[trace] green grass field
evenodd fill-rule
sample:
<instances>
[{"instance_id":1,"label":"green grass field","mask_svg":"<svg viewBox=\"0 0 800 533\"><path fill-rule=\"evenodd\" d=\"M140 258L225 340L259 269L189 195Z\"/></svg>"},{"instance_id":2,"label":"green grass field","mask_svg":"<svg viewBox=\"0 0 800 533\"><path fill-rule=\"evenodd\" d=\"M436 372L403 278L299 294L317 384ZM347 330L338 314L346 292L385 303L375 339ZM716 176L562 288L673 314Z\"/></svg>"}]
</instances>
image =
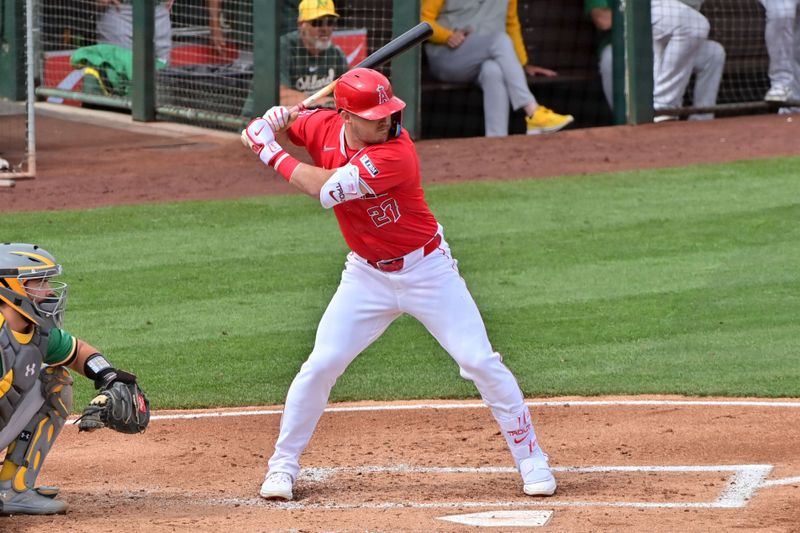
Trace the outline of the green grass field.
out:
<instances>
[{"instance_id":1,"label":"green grass field","mask_svg":"<svg viewBox=\"0 0 800 533\"><path fill-rule=\"evenodd\" d=\"M527 396L668 393L672 394L783 397L800 397L798 342L800 338L800 157L719 165L542 180L429 186L426 193L485 319L493 343L517 377ZM347 250L332 214L300 195L223 201L157 204L76 211L2 214L2 240L38 243L54 254L64 266L71 291L65 329L103 349L115 365L136 372L156 409L282 403L289 383L312 347L316 324L337 284ZM459 378L457 366L417 322L405 316L353 363L334 388L332 400L478 397L473 385ZM90 398L91 383L78 378L76 410Z\"/></svg>"}]
</instances>

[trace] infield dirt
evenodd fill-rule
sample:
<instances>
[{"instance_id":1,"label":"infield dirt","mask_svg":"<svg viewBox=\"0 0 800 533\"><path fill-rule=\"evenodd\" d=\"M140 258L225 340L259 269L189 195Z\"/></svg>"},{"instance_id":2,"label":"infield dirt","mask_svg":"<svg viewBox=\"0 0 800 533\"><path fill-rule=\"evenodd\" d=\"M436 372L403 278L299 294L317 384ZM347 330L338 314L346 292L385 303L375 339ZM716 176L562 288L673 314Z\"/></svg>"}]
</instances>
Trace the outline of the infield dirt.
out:
<instances>
[{"instance_id":1,"label":"infield dirt","mask_svg":"<svg viewBox=\"0 0 800 533\"><path fill-rule=\"evenodd\" d=\"M797 532L800 521L800 453L794 443L800 441L800 401L792 407L737 405L570 405L579 398L564 398L531 408L540 439L557 471L559 490L552 498L525 497L509 454L488 409L475 402L429 402L438 406L460 404L462 408L379 410L379 404L364 402L355 405L376 411L325 412L302 462L311 474L301 477L296 486L296 501L288 504L269 503L257 495L278 429L280 414L245 414L212 418L154 420L145 434L130 437L105 430L88 435L68 425L44 468L41 482L59 484L70 509L66 516L0 518L0 531L66 531L96 533L123 526L125 531L165 532L170 531L361 531L516 531L528 528L477 528L439 520L442 516L498 510L554 510L549 523L537 531L581 532L616 531L700 532L717 531ZM723 467L727 465L769 465L765 479L791 482L747 490L754 480L734 479L729 471L649 471L641 467ZM742 507L714 507L715 502L725 505L724 495L744 491ZM591 472L585 467L631 466L633 471ZM441 472L456 467L461 472Z\"/></svg>"}]
</instances>

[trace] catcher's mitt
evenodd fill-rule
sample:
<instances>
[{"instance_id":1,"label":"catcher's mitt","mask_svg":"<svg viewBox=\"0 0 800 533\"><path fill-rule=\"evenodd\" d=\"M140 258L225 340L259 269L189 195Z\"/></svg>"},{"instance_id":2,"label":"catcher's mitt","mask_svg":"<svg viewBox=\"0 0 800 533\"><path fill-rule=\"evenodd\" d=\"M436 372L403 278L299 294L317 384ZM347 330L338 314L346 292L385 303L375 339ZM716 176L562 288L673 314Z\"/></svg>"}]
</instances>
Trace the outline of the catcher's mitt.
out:
<instances>
[{"instance_id":1,"label":"catcher's mitt","mask_svg":"<svg viewBox=\"0 0 800 533\"><path fill-rule=\"evenodd\" d=\"M145 430L149 422L150 416L149 401L137 383L134 375L121 371L116 371L117 375L115 380L101 388L100 392L84 410L82 415L78 420L80 431L91 431L105 427L119 432L131 434L139 433Z\"/></svg>"}]
</instances>

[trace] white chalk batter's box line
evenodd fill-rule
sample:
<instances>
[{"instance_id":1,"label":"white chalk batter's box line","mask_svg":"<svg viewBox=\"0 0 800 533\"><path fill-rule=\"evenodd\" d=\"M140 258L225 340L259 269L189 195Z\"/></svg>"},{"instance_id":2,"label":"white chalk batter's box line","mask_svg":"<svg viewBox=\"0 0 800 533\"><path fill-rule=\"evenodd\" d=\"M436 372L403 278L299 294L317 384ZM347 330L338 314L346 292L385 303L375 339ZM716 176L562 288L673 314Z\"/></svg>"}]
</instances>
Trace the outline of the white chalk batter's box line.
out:
<instances>
[{"instance_id":1,"label":"white chalk batter's box line","mask_svg":"<svg viewBox=\"0 0 800 533\"><path fill-rule=\"evenodd\" d=\"M527 401L526 405L533 408L542 407L563 407L578 406L582 407L645 406L672 406L695 407L703 406L730 407L796 408L800 408L800 401L759 401L737 400L728 401L720 400L576 400L566 401ZM385 411L429 410L487 409L486 405L482 403L463 403L447 404L412 403L399 405L376 405L329 407L324 410L327 413L366 412ZM154 413L151 417L151 421L227 417L252 416L278 416L283 413L283 409L259 409L257 410L236 410L228 411L210 410L187 413L166 414L160 415ZM72 421L78 417L71 417Z\"/></svg>"},{"instance_id":2,"label":"white chalk batter's box line","mask_svg":"<svg viewBox=\"0 0 800 533\"><path fill-rule=\"evenodd\" d=\"M227 505L271 506L275 508L341 510L371 508L376 509L393 509L402 508L425 509L510 508L550 507L594 507L694 509L735 509L745 507L759 489L763 488L800 483L800 477L766 480L774 465L764 464L744 465L664 466L613 466L557 467L552 469L557 472L584 473L625 472L636 473L660 472L671 473L714 472L731 473L726 485L714 501L704 502L636 502L604 501L568 501L558 500L557 496L544 498L527 498L523 500L505 501L425 502L406 501L396 502L318 503L304 503L300 501L280 503L266 501L260 498L244 499L214 499L213 503ZM333 467L311 467L301 470L298 480L312 483L325 481L341 473L353 474L396 473L425 474L431 475L460 473L473 474L516 474L516 469L508 467L421 467L399 465L391 466Z\"/></svg>"},{"instance_id":3,"label":"white chalk batter's box line","mask_svg":"<svg viewBox=\"0 0 800 533\"><path fill-rule=\"evenodd\" d=\"M773 465L748 465L674 466L614 466L558 467L553 468L554 472L588 473L623 472L637 473L658 472L668 473L695 472L731 472L731 477L714 502L617 502L595 501L559 501L553 498L534 499L511 502L446 502L424 503L402 502L366 502L366 506L381 508L396 506L401 507L409 505L416 507L504 507L553 506L570 507L602 506L648 508L743 508L765 480ZM353 474L388 473L407 473L432 475L461 473L485 475L498 474L516 474L516 469L509 467L421 467L399 465L391 466L336 467L328 468L306 468L301 471L299 480L324 481L341 473ZM351 504L324 504L323 507L346 508ZM353 507L364 506L364 503L351 505Z\"/></svg>"}]
</instances>

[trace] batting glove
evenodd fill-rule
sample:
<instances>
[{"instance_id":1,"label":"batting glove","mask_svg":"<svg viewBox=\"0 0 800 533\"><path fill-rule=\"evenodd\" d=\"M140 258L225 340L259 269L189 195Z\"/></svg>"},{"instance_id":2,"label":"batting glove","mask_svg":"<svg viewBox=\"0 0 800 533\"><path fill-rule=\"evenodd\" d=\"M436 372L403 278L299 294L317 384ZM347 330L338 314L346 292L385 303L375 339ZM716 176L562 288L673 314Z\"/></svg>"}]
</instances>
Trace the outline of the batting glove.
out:
<instances>
[{"instance_id":1,"label":"batting glove","mask_svg":"<svg viewBox=\"0 0 800 533\"><path fill-rule=\"evenodd\" d=\"M248 147L259 156L263 163L269 166L273 158L284 149L275 141L275 134L265 118L255 118L250 123L242 132L241 137L243 144Z\"/></svg>"},{"instance_id":2,"label":"batting glove","mask_svg":"<svg viewBox=\"0 0 800 533\"><path fill-rule=\"evenodd\" d=\"M273 106L263 115L270 127L275 132L280 131L287 127L289 121L290 115L288 108L283 106Z\"/></svg>"}]
</instances>

